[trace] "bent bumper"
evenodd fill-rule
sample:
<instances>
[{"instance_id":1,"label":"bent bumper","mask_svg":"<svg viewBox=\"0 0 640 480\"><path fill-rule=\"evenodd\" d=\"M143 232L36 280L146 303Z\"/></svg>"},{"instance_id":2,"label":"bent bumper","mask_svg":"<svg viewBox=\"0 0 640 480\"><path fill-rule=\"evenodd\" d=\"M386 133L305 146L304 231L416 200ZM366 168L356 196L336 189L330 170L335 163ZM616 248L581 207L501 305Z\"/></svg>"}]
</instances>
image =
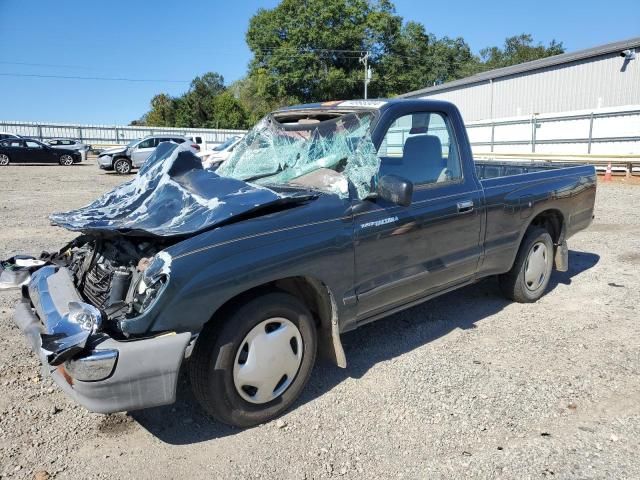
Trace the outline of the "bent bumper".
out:
<instances>
[{"instance_id":1,"label":"bent bumper","mask_svg":"<svg viewBox=\"0 0 640 480\"><path fill-rule=\"evenodd\" d=\"M57 385L68 395L91 412L105 413L132 410L174 403L175 399L178 373L191 335L187 332L179 334L168 334L141 340L118 341L106 336L89 341L85 349L60 365L52 366L47 359L50 353L42 348L42 334L52 334L50 326L52 319L64 318L65 312L58 309L65 303L61 301L78 294L72 284L64 280L69 276L50 274L46 278L48 288L40 288L34 301L35 309L31 307L31 300L25 296L17 305L13 320L27 338L32 349L40 359L45 374L49 374ZM32 281L29 292L35 288ZM47 305L43 310L40 305ZM102 378L95 381L91 378Z\"/></svg>"}]
</instances>

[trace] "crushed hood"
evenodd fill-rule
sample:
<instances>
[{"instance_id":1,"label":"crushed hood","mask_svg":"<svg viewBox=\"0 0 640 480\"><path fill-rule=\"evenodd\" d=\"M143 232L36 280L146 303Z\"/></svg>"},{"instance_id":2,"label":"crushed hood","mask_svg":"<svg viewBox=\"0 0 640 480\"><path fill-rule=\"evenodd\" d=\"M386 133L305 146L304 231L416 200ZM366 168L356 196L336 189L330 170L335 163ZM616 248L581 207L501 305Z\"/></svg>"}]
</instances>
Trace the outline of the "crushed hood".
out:
<instances>
[{"instance_id":1,"label":"crushed hood","mask_svg":"<svg viewBox=\"0 0 640 480\"><path fill-rule=\"evenodd\" d=\"M135 236L154 236L165 237L190 235L213 227L234 217L270 206L306 200L310 195L282 195L272 190L228 177L222 177L211 171L202 168L201 160L192 153L186 144L179 145L168 143L161 143L145 163L134 179L119 186L85 207L63 213L51 214L50 219L54 224L70 230L86 233L119 234Z\"/></svg>"}]
</instances>

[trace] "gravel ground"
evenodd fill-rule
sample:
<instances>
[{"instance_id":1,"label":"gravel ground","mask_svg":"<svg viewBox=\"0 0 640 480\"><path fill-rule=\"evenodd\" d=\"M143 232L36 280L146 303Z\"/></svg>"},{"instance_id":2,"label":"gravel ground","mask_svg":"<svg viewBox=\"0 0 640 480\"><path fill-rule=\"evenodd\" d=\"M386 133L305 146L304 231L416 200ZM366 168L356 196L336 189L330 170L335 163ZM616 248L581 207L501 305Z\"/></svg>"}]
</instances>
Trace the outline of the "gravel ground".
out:
<instances>
[{"instance_id":1,"label":"gravel ground","mask_svg":"<svg viewBox=\"0 0 640 480\"><path fill-rule=\"evenodd\" d=\"M640 330L637 307L640 296L640 186L616 182L599 185L596 220L590 229L571 239L570 272L554 274L549 293L534 305L511 304L500 296L494 279L487 280L357 330L343 337L349 366L345 371L327 364L318 365L302 398L282 419L245 431L228 428L207 419L195 402L183 377L177 404L145 411L105 416L89 413L71 402L46 378L41 377L38 362L13 324L11 315L18 295L15 291L0 293L0 478L329 478L579 478L640 478ZM0 197L0 256L57 249L74 235L49 225L46 214L81 206L124 179L98 170L93 164L70 167L3 167Z\"/></svg>"}]
</instances>

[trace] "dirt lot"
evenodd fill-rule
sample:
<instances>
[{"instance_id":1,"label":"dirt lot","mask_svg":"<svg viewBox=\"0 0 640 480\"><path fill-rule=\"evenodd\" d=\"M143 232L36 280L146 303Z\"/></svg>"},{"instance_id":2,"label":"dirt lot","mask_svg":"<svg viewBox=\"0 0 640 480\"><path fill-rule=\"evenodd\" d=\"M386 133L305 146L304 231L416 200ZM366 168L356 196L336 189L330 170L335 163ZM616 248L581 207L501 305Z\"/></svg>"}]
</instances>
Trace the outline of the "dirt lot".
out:
<instances>
[{"instance_id":1,"label":"dirt lot","mask_svg":"<svg viewBox=\"0 0 640 480\"><path fill-rule=\"evenodd\" d=\"M640 326L638 314L640 287L640 186L617 182L599 185L596 223L570 241L571 271L554 275L549 293L534 305L509 304L500 295L492 278L345 335L344 342L349 365L345 371L323 363L317 367L302 399L280 420L242 432L207 420L190 393L186 379L182 380L177 404L145 411L105 416L89 413L72 403L46 378L41 377L38 363L11 320L18 292L0 292L0 478L33 478L37 471L46 471L51 478L323 478L341 476L345 478L640 478ZM74 234L50 226L46 217L50 213L83 205L124 179L87 164L73 167L7 167L0 170L0 259L15 253L57 249Z\"/></svg>"}]
</instances>

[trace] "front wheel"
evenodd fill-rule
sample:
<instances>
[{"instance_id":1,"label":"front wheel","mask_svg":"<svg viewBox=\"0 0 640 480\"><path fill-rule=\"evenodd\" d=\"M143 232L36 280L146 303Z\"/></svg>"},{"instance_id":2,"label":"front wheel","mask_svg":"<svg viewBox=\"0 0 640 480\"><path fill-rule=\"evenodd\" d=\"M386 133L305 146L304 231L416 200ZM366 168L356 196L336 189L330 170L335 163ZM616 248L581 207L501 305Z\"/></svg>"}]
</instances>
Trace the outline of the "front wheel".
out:
<instances>
[{"instance_id":1,"label":"front wheel","mask_svg":"<svg viewBox=\"0 0 640 480\"><path fill-rule=\"evenodd\" d=\"M73 157L70 155L64 154L66 155L62 155L59 160L60 165L65 166L69 166L73 165Z\"/></svg>"},{"instance_id":2,"label":"front wheel","mask_svg":"<svg viewBox=\"0 0 640 480\"><path fill-rule=\"evenodd\" d=\"M5 154L0 154L0 166L5 166L9 165L10 161L9 157Z\"/></svg>"},{"instance_id":3,"label":"front wheel","mask_svg":"<svg viewBox=\"0 0 640 480\"><path fill-rule=\"evenodd\" d=\"M315 361L317 345L316 328L312 316L304 304L295 297L286 293L275 292L263 295L244 304L231 313L224 323L214 322L205 326L197 341L190 362L190 377L195 396L207 412L219 421L238 427L251 427L273 419L282 413L298 398L309 378Z\"/></svg>"},{"instance_id":4,"label":"front wheel","mask_svg":"<svg viewBox=\"0 0 640 480\"><path fill-rule=\"evenodd\" d=\"M520 303L529 303L537 301L544 293L549 283L553 265L554 250L552 238L546 229L538 227L531 227L525 234L512 269L507 273L499 276L500 286L506 297Z\"/></svg>"},{"instance_id":5,"label":"front wheel","mask_svg":"<svg viewBox=\"0 0 640 480\"><path fill-rule=\"evenodd\" d=\"M119 174L129 174L132 170L132 166L130 161L126 159L121 158L116 160L115 161L113 165L114 170Z\"/></svg>"}]
</instances>

